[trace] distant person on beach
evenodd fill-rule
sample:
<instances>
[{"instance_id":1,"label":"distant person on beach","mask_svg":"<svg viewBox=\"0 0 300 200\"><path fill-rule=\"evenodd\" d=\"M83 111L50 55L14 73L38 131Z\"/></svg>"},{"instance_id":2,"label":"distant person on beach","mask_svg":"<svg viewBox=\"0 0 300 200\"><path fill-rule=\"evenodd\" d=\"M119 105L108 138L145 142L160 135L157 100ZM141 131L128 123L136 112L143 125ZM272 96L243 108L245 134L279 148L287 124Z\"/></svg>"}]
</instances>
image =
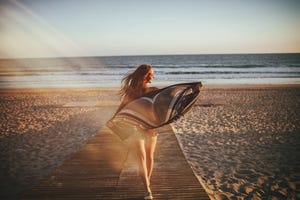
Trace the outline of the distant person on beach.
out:
<instances>
[{"instance_id":1,"label":"distant person on beach","mask_svg":"<svg viewBox=\"0 0 300 200\"><path fill-rule=\"evenodd\" d=\"M157 134L153 129L149 129L145 130L138 128L136 133L132 133L131 140L132 147L135 148L138 163L139 167L139 172L144 184L146 190L146 194L144 199L153 199L152 194L150 187L150 180L153 168L154 154L155 149L157 140ZM154 76L153 70L151 66L147 64L143 64L135 69L135 71L129 74L122 79L122 86L120 92L122 99L122 101L116 113L123 108L126 104L139 97L147 93L159 89L154 87L148 87L148 83L152 83Z\"/></svg>"}]
</instances>

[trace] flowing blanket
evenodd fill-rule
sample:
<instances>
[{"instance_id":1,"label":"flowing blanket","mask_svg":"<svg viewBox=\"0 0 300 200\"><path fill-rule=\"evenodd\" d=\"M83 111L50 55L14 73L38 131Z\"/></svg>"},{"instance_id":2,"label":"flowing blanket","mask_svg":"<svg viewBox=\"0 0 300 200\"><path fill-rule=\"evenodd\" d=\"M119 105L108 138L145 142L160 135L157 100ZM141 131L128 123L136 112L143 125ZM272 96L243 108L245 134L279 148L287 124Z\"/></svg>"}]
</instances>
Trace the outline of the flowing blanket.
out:
<instances>
[{"instance_id":1,"label":"flowing blanket","mask_svg":"<svg viewBox=\"0 0 300 200\"><path fill-rule=\"evenodd\" d=\"M151 129L159 127L170 123L177 119L188 111L192 106L196 102L200 95L200 89L202 86L201 82L193 82L191 83L185 83L173 85L160 89L150 92L130 102L122 108L119 112L115 114L114 118L109 121L108 126L110 128L115 132L122 132L126 124L137 126L142 129ZM129 130L127 134L123 134L125 139L134 130ZM120 133L116 133L120 136Z\"/></svg>"}]
</instances>

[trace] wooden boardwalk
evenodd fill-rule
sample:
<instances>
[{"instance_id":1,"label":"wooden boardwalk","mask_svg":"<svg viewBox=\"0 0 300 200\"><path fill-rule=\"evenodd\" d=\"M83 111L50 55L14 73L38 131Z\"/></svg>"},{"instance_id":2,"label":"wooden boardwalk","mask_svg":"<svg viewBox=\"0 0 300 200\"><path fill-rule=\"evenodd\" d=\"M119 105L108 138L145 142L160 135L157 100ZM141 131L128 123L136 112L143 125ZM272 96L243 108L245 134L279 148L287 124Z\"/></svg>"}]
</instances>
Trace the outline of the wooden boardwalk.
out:
<instances>
[{"instance_id":1,"label":"wooden boardwalk","mask_svg":"<svg viewBox=\"0 0 300 200\"><path fill-rule=\"evenodd\" d=\"M78 152L56 169L52 174L30 190L24 191L21 195L21 199L102 199L106 200L113 199L130 199L134 200L143 199L144 193L143 185L141 180L137 173L137 169L131 152L128 154L127 146L120 141L117 137L104 128L97 134ZM158 138L157 148L155 154L155 163L151 183L154 199L176 199L180 200L189 199L193 200L210 199L205 191L199 183L192 170L188 164L179 146L177 139L172 131L168 128L158 130L160 134Z\"/></svg>"}]
</instances>

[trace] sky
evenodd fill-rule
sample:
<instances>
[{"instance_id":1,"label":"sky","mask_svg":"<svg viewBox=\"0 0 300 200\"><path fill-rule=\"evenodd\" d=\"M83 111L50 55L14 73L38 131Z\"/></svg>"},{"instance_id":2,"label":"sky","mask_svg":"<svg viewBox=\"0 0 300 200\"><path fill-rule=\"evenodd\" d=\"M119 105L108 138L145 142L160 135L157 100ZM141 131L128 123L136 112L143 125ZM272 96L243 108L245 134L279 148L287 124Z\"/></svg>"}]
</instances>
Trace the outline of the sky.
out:
<instances>
[{"instance_id":1,"label":"sky","mask_svg":"<svg viewBox=\"0 0 300 200\"><path fill-rule=\"evenodd\" d=\"M258 53L295 53L300 52L300 0L253 0L249 1L241 0L146 0L64 0L0 0L0 58L62 57L85 56L141 55L196 54Z\"/></svg>"}]
</instances>

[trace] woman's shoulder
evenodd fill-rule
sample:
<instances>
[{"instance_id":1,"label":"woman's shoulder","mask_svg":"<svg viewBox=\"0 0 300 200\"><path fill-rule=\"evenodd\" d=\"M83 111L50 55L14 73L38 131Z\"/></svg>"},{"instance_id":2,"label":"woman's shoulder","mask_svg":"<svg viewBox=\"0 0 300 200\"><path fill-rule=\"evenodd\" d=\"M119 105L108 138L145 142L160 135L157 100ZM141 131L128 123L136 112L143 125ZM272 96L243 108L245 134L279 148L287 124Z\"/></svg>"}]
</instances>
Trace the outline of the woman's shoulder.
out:
<instances>
[{"instance_id":1,"label":"woman's shoulder","mask_svg":"<svg viewBox=\"0 0 300 200\"><path fill-rule=\"evenodd\" d=\"M151 92L159 89L158 87L149 87L148 89L147 87L147 92Z\"/></svg>"}]
</instances>

